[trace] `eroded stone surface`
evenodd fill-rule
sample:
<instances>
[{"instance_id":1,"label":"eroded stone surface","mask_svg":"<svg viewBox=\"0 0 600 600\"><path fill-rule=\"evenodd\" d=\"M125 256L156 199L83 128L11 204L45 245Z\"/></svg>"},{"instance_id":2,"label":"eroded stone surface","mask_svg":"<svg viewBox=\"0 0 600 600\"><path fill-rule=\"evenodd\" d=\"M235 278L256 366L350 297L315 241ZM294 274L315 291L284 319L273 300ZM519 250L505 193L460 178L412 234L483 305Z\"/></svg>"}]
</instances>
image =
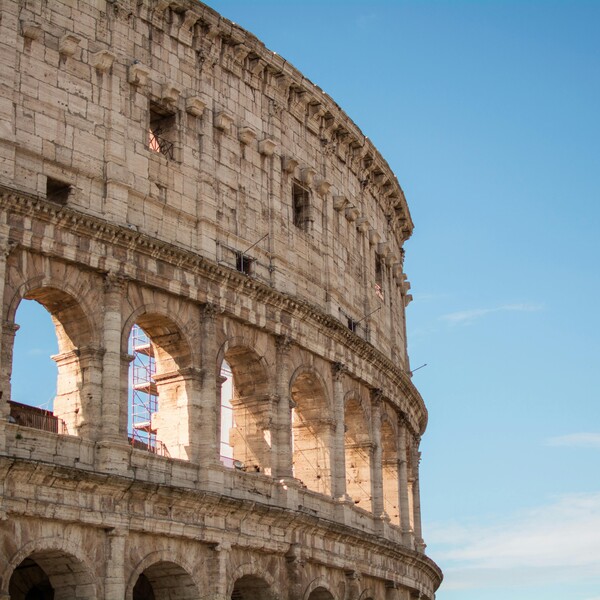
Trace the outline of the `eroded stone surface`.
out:
<instances>
[{"instance_id":1,"label":"eroded stone surface","mask_svg":"<svg viewBox=\"0 0 600 600\"><path fill-rule=\"evenodd\" d=\"M52 588L55 599L270 598L332 600L433 598L442 575L423 553L419 508L418 447L428 419L423 401L411 382L406 349L404 310L411 298L401 258L413 226L403 193L385 160L331 99L249 33L198 2L187 0L4 2L0 24L0 296L3 310L0 355L0 598L22 599L35 587L40 598ZM51 416L9 404L16 309L23 299L37 300L53 315L58 341L58 390ZM130 445L128 437L129 334L135 323L150 336L156 364L157 411L149 424L164 448L163 457ZM238 468L220 460L221 366L224 360L232 369L235 387L230 445Z\"/></svg>"}]
</instances>

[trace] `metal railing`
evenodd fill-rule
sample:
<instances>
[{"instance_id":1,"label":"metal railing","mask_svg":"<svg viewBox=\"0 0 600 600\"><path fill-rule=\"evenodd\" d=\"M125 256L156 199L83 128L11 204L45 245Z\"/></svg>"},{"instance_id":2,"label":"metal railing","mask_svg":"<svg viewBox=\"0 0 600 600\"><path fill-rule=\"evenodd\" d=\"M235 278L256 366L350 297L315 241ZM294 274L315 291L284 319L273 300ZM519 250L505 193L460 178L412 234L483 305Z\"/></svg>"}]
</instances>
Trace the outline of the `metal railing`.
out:
<instances>
[{"instance_id":1,"label":"metal railing","mask_svg":"<svg viewBox=\"0 0 600 600\"><path fill-rule=\"evenodd\" d=\"M134 436L129 436L129 442L132 447L136 449L145 451L160 456L171 458L170 454L167 448L164 443L159 440L154 439L151 445L146 441L138 439Z\"/></svg>"},{"instance_id":2,"label":"metal railing","mask_svg":"<svg viewBox=\"0 0 600 600\"><path fill-rule=\"evenodd\" d=\"M175 148L174 143L161 136L162 132L159 128L154 130L150 130L149 135L149 144L150 150L162 154L172 161L174 158L174 150Z\"/></svg>"},{"instance_id":3,"label":"metal railing","mask_svg":"<svg viewBox=\"0 0 600 600\"><path fill-rule=\"evenodd\" d=\"M58 434L66 434L67 430L65 422L61 419L57 417L50 411L36 407L10 401L10 420L14 423L23 426Z\"/></svg>"}]
</instances>

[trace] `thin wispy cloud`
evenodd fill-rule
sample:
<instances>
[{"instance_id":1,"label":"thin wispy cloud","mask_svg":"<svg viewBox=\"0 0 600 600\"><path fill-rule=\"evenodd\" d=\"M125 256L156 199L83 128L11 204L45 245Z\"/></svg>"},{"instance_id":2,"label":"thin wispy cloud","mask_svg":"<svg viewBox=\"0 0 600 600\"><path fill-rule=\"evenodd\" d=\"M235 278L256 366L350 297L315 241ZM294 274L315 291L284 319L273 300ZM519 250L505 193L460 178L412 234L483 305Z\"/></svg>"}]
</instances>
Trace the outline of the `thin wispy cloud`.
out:
<instances>
[{"instance_id":1,"label":"thin wispy cloud","mask_svg":"<svg viewBox=\"0 0 600 600\"><path fill-rule=\"evenodd\" d=\"M444 589L472 589L494 585L509 587L515 585L552 584L577 583L583 580L600 581L600 492L587 494L573 494L562 497L550 504L516 514L500 523L493 525L469 524L464 525L458 524L433 528L428 535L430 545L436 545L435 556L445 571Z\"/></svg>"},{"instance_id":2,"label":"thin wispy cloud","mask_svg":"<svg viewBox=\"0 0 600 600\"><path fill-rule=\"evenodd\" d=\"M467 324L490 314L504 312L534 312L542 310L543 306L536 304L531 304L522 303L518 304L509 304L491 308L483 308L460 311L449 313L441 316L440 319L452 325L456 325Z\"/></svg>"},{"instance_id":3,"label":"thin wispy cloud","mask_svg":"<svg viewBox=\"0 0 600 600\"><path fill-rule=\"evenodd\" d=\"M546 445L550 446L584 448L595 448L600 449L600 433L588 432L579 432L581 433L576 433L552 437L546 440Z\"/></svg>"}]
</instances>

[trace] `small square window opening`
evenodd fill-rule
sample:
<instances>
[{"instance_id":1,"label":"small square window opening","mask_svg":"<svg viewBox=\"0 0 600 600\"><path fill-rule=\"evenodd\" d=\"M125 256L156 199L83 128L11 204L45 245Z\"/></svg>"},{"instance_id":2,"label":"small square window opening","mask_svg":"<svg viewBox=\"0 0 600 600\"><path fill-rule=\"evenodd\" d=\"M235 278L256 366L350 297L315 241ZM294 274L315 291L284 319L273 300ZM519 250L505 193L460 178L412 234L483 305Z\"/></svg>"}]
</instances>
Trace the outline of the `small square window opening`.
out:
<instances>
[{"instance_id":1,"label":"small square window opening","mask_svg":"<svg viewBox=\"0 0 600 600\"><path fill-rule=\"evenodd\" d=\"M148 145L149 149L154 152L159 153L172 160L175 158L175 143L177 139L177 126L175 113L171 112L155 103L150 104L150 115Z\"/></svg>"},{"instance_id":2,"label":"small square window opening","mask_svg":"<svg viewBox=\"0 0 600 600\"><path fill-rule=\"evenodd\" d=\"M236 252L236 269L240 272L244 273L248 275L251 275L253 271L253 266L254 260L240 252Z\"/></svg>"},{"instance_id":3,"label":"small square window opening","mask_svg":"<svg viewBox=\"0 0 600 600\"><path fill-rule=\"evenodd\" d=\"M294 181L292 192L293 220L295 226L305 231L310 229L311 216L310 211L310 191Z\"/></svg>"},{"instance_id":4,"label":"small square window opening","mask_svg":"<svg viewBox=\"0 0 600 600\"><path fill-rule=\"evenodd\" d=\"M380 257L377 254L375 257L375 286L374 284L376 295L382 300L384 300L383 283L383 265Z\"/></svg>"},{"instance_id":5,"label":"small square window opening","mask_svg":"<svg viewBox=\"0 0 600 600\"><path fill-rule=\"evenodd\" d=\"M66 205L71 191L72 187L70 184L48 177L46 185L46 199L61 205Z\"/></svg>"}]
</instances>

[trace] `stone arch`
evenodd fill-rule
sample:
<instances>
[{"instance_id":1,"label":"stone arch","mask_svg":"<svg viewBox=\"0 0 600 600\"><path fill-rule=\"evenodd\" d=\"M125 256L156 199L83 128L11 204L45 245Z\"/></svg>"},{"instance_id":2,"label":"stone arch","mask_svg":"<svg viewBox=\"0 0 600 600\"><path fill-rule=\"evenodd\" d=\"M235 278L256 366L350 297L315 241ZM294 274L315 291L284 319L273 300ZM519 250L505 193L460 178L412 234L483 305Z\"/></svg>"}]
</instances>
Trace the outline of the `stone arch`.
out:
<instances>
[{"instance_id":1,"label":"stone arch","mask_svg":"<svg viewBox=\"0 0 600 600\"><path fill-rule=\"evenodd\" d=\"M173 551L162 550L150 553L139 562L133 570L128 580L125 597L126 600L147 600L151 597L155 600L170 600L174 598L181 600L197 600L200 596L201 582L197 581L192 574L196 572L192 565L187 562L181 555L173 556Z\"/></svg>"},{"instance_id":2,"label":"stone arch","mask_svg":"<svg viewBox=\"0 0 600 600\"><path fill-rule=\"evenodd\" d=\"M398 464L399 458L397 422L384 409L381 416L382 474L384 511L390 518L392 523L396 525L400 525L399 490L399 481Z\"/></svg>"},{"instance_id":3,"label":"stone arch","mask_svg":"<svg viewBox=\"0 0 600 600\"><path fill-rule=\"evenodd\" d=\"M220 360L221 382L225 384L221 389L221 443L225 437L234 463L249 471L260 472L270 475L272 466L271 447L271 426L273 414L273 406L271 390L273 386L271 372L266 360L254 350L249 340L243 337L238 337L224 341L217 354ZM231 383L224 380L228 377L232 377ZM223 394L229 394L231 398L226 398ZM229 369L223 369L225 364ZM225 463L230 462L222 458Z\"/></svg>"},{"instance_id":4,"label":"stone arch","mask_svg":"<svg viewBox=\"0 0 600 600\"><path fill-rule=\"evenodd\" d=\"M133 310L123 322L121 341L121 350L125 355L128 351L129 334L134 324L138 324L145 330L152 331L157 336L167 337L171 335L178 336L178 340L171 340L170 345L179 340L186 347L181 346L180 351L185 351L188 356L180 356L176 358L178 368L184 368L198 365L198 358L196 349L190 340L190 336L184 333L190 330L189 323L180 319L178 314L169 312L163 307L156 304L145 304ZM142 321L145 326L141 325Z\"/></svg>"},{"instance_id":5,"label":"stone arch","mask_svg":"<svg viewBox=\"0 0 600 600\"><path fill-rule=\"evenodd\" d=\"M49 587L53 592L53 600L69 600L76 597L82 600L95 600L102 597L99 581L90 566L91 562L87 556L82 553L80 547L68 540L57 538L42 538L33 540L22 547L10 558L6 567L0 577L0 596L4 595L12 600L24 600L27 593L35 586L40 586L42 594Z\"/></svg>"},{"instance_id":6,"label":"stone arch","mask_svg":"<svg viewBox=\"0 0 600 600\"><path fill-rule=\"evenodd\" d=\"M318 578L309 583L303 595L303 600L336 600L334 594L332 593L328 582L321 578Z\"/></svg>"},{"instance_id":7,"label":"stone arch","mask_svg":"<svg viewBox=\"0 0 600 600\"><path fill-rule=\"evenodd\" d=\"M235 600L274 600L278 597L275 591L275 581L272 575L267 571L258 567L254 562L249 562L238 566L231 574L228 584L227 593L227 598Z\"/></svg>"},{"instance_id":8,"label":"stone arch","mask_svg":"<svg viewBox=\"0 0 600 600\"><path fill-rule=\"evenodd\" d=\"M149 405L147 418L131 424L134 430L144 431L145 435L143 439L148 441L148 449L166 454L171 457L189 460L195 458L199 441L194 438L195 434L192 413L193 397L199 393L200 379L200 370L196 368L197 363L186 325L177 315L168 313L164 308L151 305L143 305L132 312L124 321L121 338L122 353L126 357L131 332L134 325L138 325L148 338L149 343L138 349L140 355L152 356L153 367L142 393L152 399ZM127 406L127 402L121 403Z\"/></svg>"},{"instance_id":9,"label":"stone arch","mask_svg":"<svg viewBox=\"0 0 600 600\"><path fill-rule=\"evenodd\" d=\"M367 588L363 589L359 596L357 600L374 600L376 596L375 591L371 588Z\"/></svg>"},{"instance_id":10,"label":"stone arch","mask_svg":"<svg viewBox=\"0 0 600 600\"><path fill-rule=\"evenodd\" d=\"M345 434L344 438L346 473L346 487L347 493L357 506L366 510L372 510L372 494L371 467L373 446L370 433L370 419L360 395L354 391L350 391L344 397L344 416Z\"/></svg>"},{"instance_id":11,"label":"stone arch","mask_svg":"<svg viewBox=\"0 0 600 600\"><path fill-rule=\"evenodd\" d=\"M23 300L32 300L43 306L52 319L58 343L58 354L51 357L57 363L57 391L52 412L11 404L10 411L17 422L55 432L94 438L100 421L101 402L100 375L102 364L102 353L100 349L99 328L92 317L94 312L83 294L67 282L43 275L36 275L23 281L13 289L12 296L8 302L6 315L7 323L3 330L3 396L10 402L10 383L14 342L19 327L15 322L18 308Z\"/></svg>"},{"instance_id":12,"label":"stone arch","mask_svg":"<svg viewBox=\"0 0 600 600\"><path fill-rule=\"evenodd\" d=\"M299 479L310 489L327 495L331 495L331 449L335 424L325 381L314 367L300 366L294 372L290 381L290 393L294 406L292 413L292 427L294 476Z\"/></svg>"}]
</instances>

